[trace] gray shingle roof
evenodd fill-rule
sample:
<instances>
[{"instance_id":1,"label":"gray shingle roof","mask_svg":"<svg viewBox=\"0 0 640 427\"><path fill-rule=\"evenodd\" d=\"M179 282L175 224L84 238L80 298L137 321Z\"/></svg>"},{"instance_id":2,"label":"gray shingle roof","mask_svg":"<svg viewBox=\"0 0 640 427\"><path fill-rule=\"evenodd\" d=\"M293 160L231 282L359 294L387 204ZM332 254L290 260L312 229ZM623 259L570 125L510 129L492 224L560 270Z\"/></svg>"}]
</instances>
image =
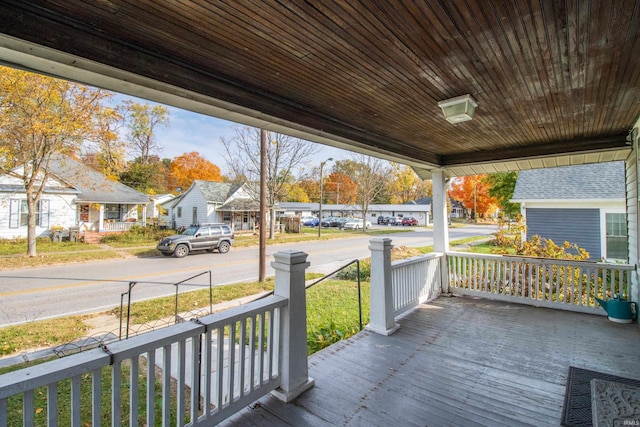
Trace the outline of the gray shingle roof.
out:
<instances>
[{"instance_id":1,"label":"gray shingle roof","mask_svg":"<svg viewBox=\"0 0 640 427\"><path fill-rule=\"evenodd\" d=\"M198 186L202 192L207 202L212 203L223 203L239 189L243 185L234 183L214 182L210 181L196 180L193 184Z\"/></svg>"},{"instance_id":2,"label":"gray shingle roof","mask_svg":"<svg viewBox=\"0 0 640 427\"><path fill-rule=\"evenodd\" d=\"M217 209L219 211L238 211L259 212L260 208L259 202L249 198L238 198L230 201L224 204Z\"/></svg>"},{"instance_id":3,"label":"gray shingle roof","mask_svg":"<svg viewBox=\"0 0 640 427\"><path fill-rule=\"evenodd\" d=\"M625 178L623 162L599 163L578 165L555 168L524 170L519 172L512 200L516 201L523 200L538 200L545 199L560 200L567 199L571 200L580 199L613 199L625 197Z\"/></svg>"},{"instance_id":4,"label":"gray shingle roof","mask_svg":"<svg viewBox=\"0 0 640 427\"><path fill-rule=\"evenodd\" d=\"M83 202L108 203L139 204L144 204L149 202L149 197L121 183L107 179L104 175L94 170L80 162L70 158L59 158L52 159L49 168L51 173L71 185L79 191L76 201Z\"/></svg>"}]
</instances>

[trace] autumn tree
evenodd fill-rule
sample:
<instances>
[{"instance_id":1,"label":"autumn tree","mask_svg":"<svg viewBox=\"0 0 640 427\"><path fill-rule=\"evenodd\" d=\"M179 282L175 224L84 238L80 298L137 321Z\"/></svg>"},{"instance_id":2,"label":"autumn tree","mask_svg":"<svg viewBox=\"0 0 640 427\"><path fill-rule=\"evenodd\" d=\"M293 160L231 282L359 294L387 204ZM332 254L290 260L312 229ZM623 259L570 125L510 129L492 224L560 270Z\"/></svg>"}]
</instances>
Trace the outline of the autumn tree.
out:
<instances>
[{"instance_id":1,"label":"autumn tree","mask_svg":"<svg viewBox=\"0 0 640 427\"><path fill-rule=\"evenodd\" d=\"M148 194L159 194L167 192L169 184L168 182L170 161L166 161L154 155L149 157L145 162L142 158L138 158L128 163L126 170L119 175L119 181L123 184L135 189L140 192Z\"/></svg>"},{"instance_id":2,"label":"autumn tree","mask_svg":"<svg viewBox=\"0 0 640 427\"><path fill-rule=\"evenodd\" d=\"M391 166L393 172L389 190L391 203L396 204L404 204L422 198L427 197L432 195L432 182L421 179L411 167L392 163Z\"/></svg>"},{"instance_id":3,"label":"autumn tree","mask_svg":"<svg viewBox=\"0 0 640 427\"><path fill-rule=\"evenodd\" d=\"M499 173L487 175L484 180L489 186L489 195L496 199L501 210L505 215L512 218L520 213L520 203L513 203L510 201L513 196L518 175L518 172L502 172L504 173Z\"/></svg>"},{"instance_id":4,"label":"autumn tree","mask_svg":"<svg viewBox=\"0 0 640 427\"><path fill-rule=\"evenodd\" d=\"M170 178L170 189L174 190L179 187L186 190L196 180L200 180L222 182L222 177L220 168L211 162L200 156L199 152L189 152L175 158L171 163L169 172Z\"/></svg>"},{"instance_id":5,"label":"autumn tree","mask_svg":"<svg viewBox=\"0 0 640 427\"><path fill-rule=\"evenodd\" d=\"M331 172L323 181L323 199L323 203L334 204L355 204L357 199L357 184L348 176L339 172Z\"/></svg>"},{"instance_id":6,"label":"autumn tree","mask_svg":"<svg viewBox=\"0 0 640 427\"><path fill-rule=\"evenodd\" d=\"M93 157L96 163L94 169L98 170L111 179L116 180L120 174L126 169L127 164L126 147L126 143L121 137L121 130L124 124L124 120L121 107L114 108L108 107L104 107L94 118L102 130L93 142L95 152L86 154L87 157Z\"/></svg>"},{"instance_id":7,"label":"autumn tree","mask_svg":"<svg viewBox=\"0 0 640 427\"><path fill-rule=\"evenodd\" d=\"M101 134L100 120L96 120L103 110L102 102L112 95L108 92L63 80L0 66L0 170L18 179L23 183L26 194L28 242L27 251L28 256L36 256L36 228L39 219L37 215L41 197L50 174L49 165L52 158L61 155L76 155L85 140L98 140Z\"/></svg>"},{"instance_id":8,"label":"autumn tree","mask_svg":"<svg viewBox=\"0 0 640 427\"><path fill-rule=\"evenodd\" d=\"M275 221L274 207L276 203L286 198L293 184L310 176L312 169L308 167L308 161L318 150L315 145L309 142L288 136L267 131L266 176L266 186L267 206L271 213L270 217L269 238L272 239L274 235ZM221 139L226 151L225 159L229 170L237 177L245 177L246 181L255 197L259 197L260 169L260 129L241 126L235 127L234 136L228 139Z\"/></svg>"},{"instance_id":9,"label":"autumn tree","mask_svg":"<svg viewBox=\"0 0 640 427\"><path fill-rule=\"evenodd\" d=\"M127 129L127 141L133 157L135 157L140 164L149 164L152 156L159 154L160 148L157 144L156 137L156 131L164 127L168 126L170 117L168 108L161 105L156 105L142 104L127 100L123 106L123 112Z\"/></svg>"},{"instance_id":10,"label":"autumn tree","mask_svg":"<svg viewBox=\"0 0 640 427\"><path fill-rule=\"evenodd\" d=\"M373 203L378 194L384 189L385 185L384 177L389 173L386 161L362 154L353 154L351 160L348 161L348 166L351 170L352 175L350 175L353 180L357 185L356 202L360 207L363 219L366 219L370 204ZM367 229L363 227L363 233Z\"/></svg>"},{"instance_id":11,"label":"autumn tree","mask_svg":"<svg viewBox=\"0 0 640 427\"><path fill-rule=\"evenodd\" d=\"M452 183L450 193L449 193L452 198L461 202L463 206L475 214L483 216L491 213L496 208L497 202L489 193L489 184L484 181L485 175L475 175L456 178Z\"/></svg>"},{"instance_id":12,"label":"autumn tree","mask_svg":"<svg viewBox=\"0 0 640 427\"><path fill-rule=\"evenodd\" d=\"M318 179L311 179L306 179L298 180L297 184L305 193L310 201L315 201L319 200L320 194L320 188L319 184ZM319 168L315 168L318 169L318 175L319 173Z\"/></svg>"},{"instance_id":13,"label":"autumn tree","mask_svg":"<svg viewBox=\"0 0 640 427\"><path fill-rule=\"evenodd\" d=\"M307 203L311 201L305 190L302 186L297 183L295 184L287 184L288 189L287 187L286 191L287 195L283 201L292 202Z\"/></svg>"}]
</instances>

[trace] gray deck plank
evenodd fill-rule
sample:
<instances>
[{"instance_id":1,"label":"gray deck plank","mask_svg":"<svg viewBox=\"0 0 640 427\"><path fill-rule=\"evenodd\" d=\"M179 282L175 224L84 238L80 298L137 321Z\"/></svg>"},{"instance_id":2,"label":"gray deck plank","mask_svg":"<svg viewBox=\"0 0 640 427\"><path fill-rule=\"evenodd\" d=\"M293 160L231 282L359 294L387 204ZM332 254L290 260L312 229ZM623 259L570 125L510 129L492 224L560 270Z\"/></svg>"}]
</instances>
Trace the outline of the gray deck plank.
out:
<instances>
[{"instance_id":1,"label":"gray deck plank","mask_svg":"<svg viewBox=\"0 0 640 427\"><path fill-rule=\"evenodd\" d=\"M285 404L270 396L261 399L259 405L235 415L222 425L361 426L457 426L461 425L510 426L556 426L560 423L568 367L575 366L640 380L640 328L636 325L622 325L609 322L605 317L464 297L438 299L417 309L399 321L401 328L389 338L366 331L311 356L309 360L310 376L316 380L316 386L289 404Z\"/></svg>"}]
</instances>

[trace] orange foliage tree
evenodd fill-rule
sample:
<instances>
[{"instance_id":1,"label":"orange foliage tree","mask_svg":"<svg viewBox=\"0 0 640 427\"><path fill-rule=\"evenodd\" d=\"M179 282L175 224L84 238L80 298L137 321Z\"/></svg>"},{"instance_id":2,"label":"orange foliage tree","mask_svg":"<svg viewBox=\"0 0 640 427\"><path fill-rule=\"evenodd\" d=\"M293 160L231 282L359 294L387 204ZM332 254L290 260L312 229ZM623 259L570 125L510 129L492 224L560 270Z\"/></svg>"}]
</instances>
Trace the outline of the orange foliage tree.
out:
<instances>
[{"instance_id":1,"label":"orange foliage tree","mask_svg":"<svg viewBox=\"0 0 640 427\"><path fill-rule=\"evenodd\" d=\"M462 203L464 207L468 209L473 213L474 211L481 216L492 213L496 208L497 204L497 200L489 195L490 186L484 179L485 175L475 175L471 176L467 176L455 179L452 183L449 193L450 197Z\"/></svg>"},{"instance_id":2,"label":"orange foliage tree","mask_svg":"<svg viewBox=\"0 0 640 427\"><path fill-rule=\"evenodd\" d=\"M170 186L171 190L176 190L179 186L185 191L196 180L202 180L219 182L223 181L220 168L211 162L202 157L196 152L190 152L174 158L170 165Z\"/></svg>"},{"instance_id":3,"label":"orange foliage tree","mask_svg":"<svg viewBox=\"0 0 640 427\"><path fill-rule=\"evenodd\" d=\"M323 203L332 204L355 204L357 196L357 185L348 175L338 172L332 172L324 179L323 186Z\"/></svg>"}]
</instances>

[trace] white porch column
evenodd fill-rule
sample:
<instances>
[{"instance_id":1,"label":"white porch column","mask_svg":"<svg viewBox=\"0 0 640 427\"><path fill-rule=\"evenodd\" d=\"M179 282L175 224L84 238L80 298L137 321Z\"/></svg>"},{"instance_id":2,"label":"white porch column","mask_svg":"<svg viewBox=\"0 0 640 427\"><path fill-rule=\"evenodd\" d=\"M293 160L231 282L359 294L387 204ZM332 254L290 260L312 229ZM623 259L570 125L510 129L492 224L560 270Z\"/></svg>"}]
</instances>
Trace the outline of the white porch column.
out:
<instances>
[{"instance_id":1,"label":"white porch column","mask_svg":"<svg viewBox=\"0 0 640 427\"><path fill-rule=\"evenodd\" d=\"M390 335L399 329L399 325L395 323L393 313L393 302L391 268L391 239L387 238L372 238L369 247L371 251L370 296L370 322L366 327L367 330L384 335Z\"/></svg>"},{"instance_id":2,"label":"white porch column","mask_svg":"<svg viewBox=\"0 0 640 427\"><path fill-rule=\"evenodd\" d=\"M142 224L145 228L147 224L147 205L145 204L146 205L142 205Z\"/></svg>"},{"instance_id":3,"label":"white porch column","mask_svg":"<svg viewBox=\"0 0 640 427\"><path fill-rule=\"evenodd\" d=\"M444 170L432 170L433 198L432 196L433 208L433 227L434 249L435 252L445 253L449 251L449 240L448 227L447 208L446 201L447 197L446 190L446 183ZM443 293L449 293L448 278L448 258L445 256L440 259L440 265L441 289Z\"/></svg>"},{"instance_id":4,"label":"white porch column","mask_svg":"<svg viewBox=\"0 0 640 427\"><path fill-rule=\"evenodd\" d=\"M308 255L304 252L291 250L277 252L274 256L275 261L271 264L275 271L275 283L274 294L290 299L288 305L281 309L280 323L282 341L280 349L280 367L281 383L280 387L271 393L284 402L289 402L302 393L314 386L314 380L308 376L307 336L306 315L305 270L311 264L306 261Z\"/></svg>"},{"instance_id":5,"label":"white porch column","mask_svg":"<svg viewBox=\"0 0 640 427\"><path fill-rule=\"evenodd\" d=\"M104 215L105 205L101 203L100 205L99 203L99 212L98 231L100 232L104 231Z\"/></svg>"}]
</instances>

